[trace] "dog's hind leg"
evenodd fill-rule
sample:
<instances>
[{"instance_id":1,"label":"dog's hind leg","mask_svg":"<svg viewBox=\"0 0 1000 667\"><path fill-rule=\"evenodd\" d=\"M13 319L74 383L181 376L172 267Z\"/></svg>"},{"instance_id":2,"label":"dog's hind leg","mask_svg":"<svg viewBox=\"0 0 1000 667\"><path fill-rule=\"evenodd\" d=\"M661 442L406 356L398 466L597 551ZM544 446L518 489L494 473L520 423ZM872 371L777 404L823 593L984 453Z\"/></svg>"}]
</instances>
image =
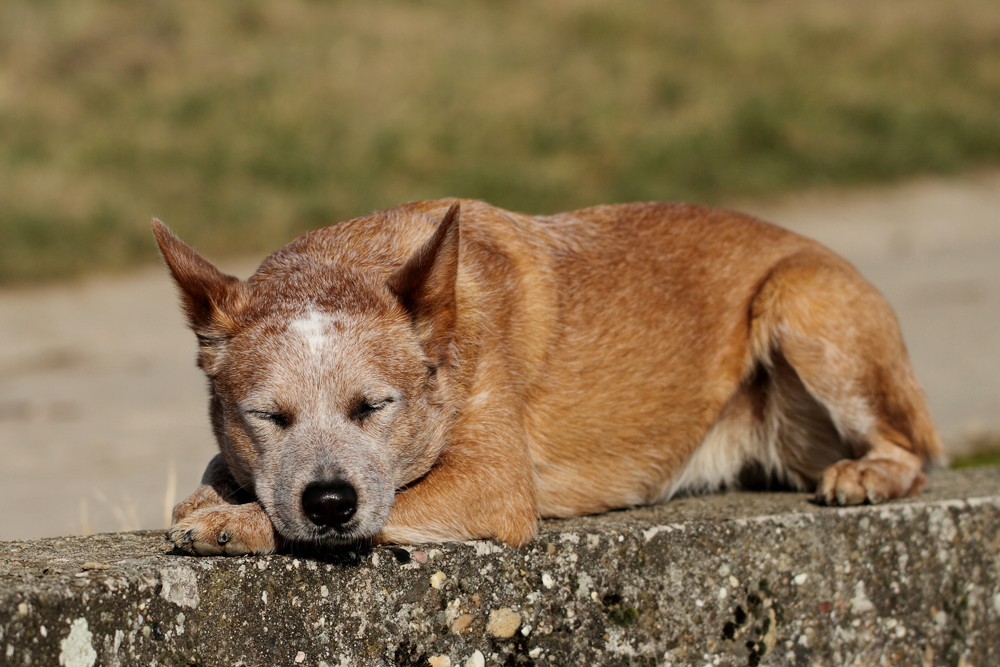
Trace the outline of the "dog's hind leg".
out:
<instances>
[{"instance_id":1,"label":"dog's hind leg","mask_svg":"<svg viewBox=\"0 0 1000 667\"><path fill-rule=\"evenodd\" d=\"M788 470L810 485L815 484L819 503L848 505L918 494L926 484L925 466L943 458L942 444L934 427L924 397L911 368L895 315L886 300L846 262L825 251L799 253L781 262L762 285L751 306L751 331L755 357L773 380L768 398L772 431L779 440ZM812 428L808 424L820 424L825 418L829 437L810 437L823 434L824 427Z\"/></svg>"},{"instance_id":2,"label":"dog's hind leg","mask_svg":"<svg viewBox=\"0 0 1000 667\"><path fill-rule=\"evenodd\" d=\"M278 549L280 539L261 505L234 480L221 455L217 455L210 462L203 476L201 486L189 497L173 508L172 525L166 537L178 549L194 555L219 555L268 554Z\"/></svg>"}]
</instances>

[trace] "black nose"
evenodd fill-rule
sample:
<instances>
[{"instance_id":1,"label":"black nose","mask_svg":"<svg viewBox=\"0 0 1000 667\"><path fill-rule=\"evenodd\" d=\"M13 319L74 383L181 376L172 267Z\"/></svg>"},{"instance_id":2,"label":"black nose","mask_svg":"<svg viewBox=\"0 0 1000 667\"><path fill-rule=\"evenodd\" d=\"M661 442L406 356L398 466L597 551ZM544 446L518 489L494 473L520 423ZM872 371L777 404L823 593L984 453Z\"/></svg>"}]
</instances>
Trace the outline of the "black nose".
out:
<instances>
[{"instance_id":1,"label":"black nose","mask_svg":"<svg viewBox=\"0 0 1000 667\"><path fill-rule=\"evenodd\" d=\"M307 517L316 525L330 527L340 525L347 522L355 513L357 505L357 495L353 486L345 480L335 480L330 482L316 482L307 486L302 495L302 506Z\"/></svg>"}]
</instances>

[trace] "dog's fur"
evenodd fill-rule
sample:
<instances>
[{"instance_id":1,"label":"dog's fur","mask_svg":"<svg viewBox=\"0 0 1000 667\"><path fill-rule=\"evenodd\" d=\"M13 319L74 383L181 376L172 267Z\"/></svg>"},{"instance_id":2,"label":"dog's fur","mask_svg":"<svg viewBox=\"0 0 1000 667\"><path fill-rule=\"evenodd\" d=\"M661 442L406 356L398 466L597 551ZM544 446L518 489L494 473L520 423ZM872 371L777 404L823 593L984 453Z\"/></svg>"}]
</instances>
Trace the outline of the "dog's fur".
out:
<instances>
[{"instance_id":1,"label":"dog's fur","mask_svg":"<svg viewBox=\"0 0 1000 667\"><path fill-rule=\"evenodd\" d=\"M211 421L222 453L209 464L201 488L175 508L170 538L178 548L197 554L267 553L290 543L414 542L493 537L517 546L533 539L537 517L565 517L664 501L675 494L737 487L749 479L815 492L820 503L846 505L918 494L925 485L925 465L942 457L942 449L889 304L848 263L817 243L738 213L686 205L642 204L603 206L558 215L530 217L467 200L416 202L306 234L270 256L247 282L223 274L154 220L153 229L200 345L198 362L209 378ZM303 511L303 492L309 484L344 479L357 490L357 510L343 526L316 526Z\"/></svg>"}]
</instances>

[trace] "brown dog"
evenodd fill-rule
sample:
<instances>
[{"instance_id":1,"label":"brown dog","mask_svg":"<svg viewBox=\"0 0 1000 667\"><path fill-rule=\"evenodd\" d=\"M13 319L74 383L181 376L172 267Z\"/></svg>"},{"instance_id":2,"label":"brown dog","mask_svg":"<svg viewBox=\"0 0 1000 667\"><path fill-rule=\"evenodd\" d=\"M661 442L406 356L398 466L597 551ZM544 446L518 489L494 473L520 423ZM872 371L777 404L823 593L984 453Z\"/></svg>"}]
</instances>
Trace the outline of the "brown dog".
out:
<instances>
[{"instance_id":1,"label":"brown dog","mask_svg":"<svg viewBox=\"0 0 1000 667\"><path fill-rule=\"evenodd\" d=\"M179 549L198 554L267 553L288 543L418 542L492 537L517 545L533 539L537 517L565 517L663 501L676 494L739 486L749 476L798 489L815 489L821 503L847 505L918 494L925 485L924 467L943 453L890 306L848 263L813 241L736 213L687 205L641 204L602 206L559 215L530 217L470 201L413 203L306 234L274 254L245 282L221 273L154 220L153 229L200 345L198 362L209 378L211 419L221 452L208 466L201 488L175 508L170 538Z\"/></svg>"}]
</instances>

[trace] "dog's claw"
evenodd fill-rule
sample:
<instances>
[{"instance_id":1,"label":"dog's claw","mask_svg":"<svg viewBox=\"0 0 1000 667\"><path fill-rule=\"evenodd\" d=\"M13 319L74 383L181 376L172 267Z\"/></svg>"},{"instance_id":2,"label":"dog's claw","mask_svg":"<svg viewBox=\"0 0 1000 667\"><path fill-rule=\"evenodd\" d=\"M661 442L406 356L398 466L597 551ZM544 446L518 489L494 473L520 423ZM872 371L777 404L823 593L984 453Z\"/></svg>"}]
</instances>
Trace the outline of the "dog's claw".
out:
<instances>
[{"instance_id":1,"label":"dog's claw","mask_svg":"<svg viewBox=\"0 0 1000 667\"><path fill-rule=\"evenodd\" d=\"M260 506L254 502L241 505L221 505L202 508L183 518L171 528L168 534L176 549L192 555L206 556L241 555L249 553L272 553L275 549L275 538L272 525Z\"/></svg>"}]
</instances>

